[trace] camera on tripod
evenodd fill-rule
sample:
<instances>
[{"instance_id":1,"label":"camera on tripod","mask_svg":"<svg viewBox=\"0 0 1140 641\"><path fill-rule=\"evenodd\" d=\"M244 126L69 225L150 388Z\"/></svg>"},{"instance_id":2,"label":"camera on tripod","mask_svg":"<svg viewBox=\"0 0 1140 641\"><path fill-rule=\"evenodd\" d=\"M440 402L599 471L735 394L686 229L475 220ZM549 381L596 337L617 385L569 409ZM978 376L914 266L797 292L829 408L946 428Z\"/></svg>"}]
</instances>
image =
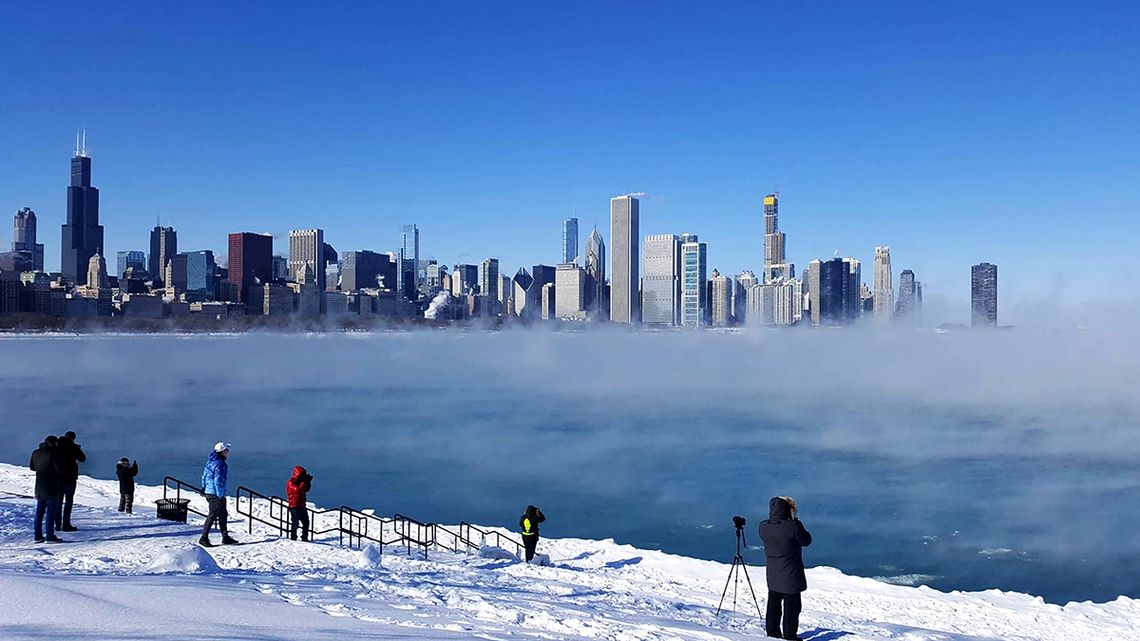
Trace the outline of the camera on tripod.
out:
<instances>
[{"instance_id":1,"label":"camera on tripod","mask_svg":"<svg viewBox=\"0 0 1140 641\"><path fill-rule=\"evenodd\" d=\"M722 610L729 585L733 584L733 612L736 608L737 596L736 584L739 579L739 573L743 570L758 616L761 616L759 605L748 573L746 564L742 555L742 547L747 547L744 531L746 520L743 516L736 515L732 517L736 535L736 551L725 587L716 611L717 617Z\"/></svg>"}]
</instances>

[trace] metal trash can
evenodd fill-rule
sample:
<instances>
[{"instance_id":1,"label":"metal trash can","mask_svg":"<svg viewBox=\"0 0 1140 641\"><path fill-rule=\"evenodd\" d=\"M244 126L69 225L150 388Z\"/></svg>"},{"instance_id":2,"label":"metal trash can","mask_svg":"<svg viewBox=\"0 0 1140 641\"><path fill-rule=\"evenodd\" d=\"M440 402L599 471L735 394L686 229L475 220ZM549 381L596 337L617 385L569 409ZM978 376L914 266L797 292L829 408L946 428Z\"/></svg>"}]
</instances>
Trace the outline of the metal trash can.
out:
<instances>
[{"instance_id":1,"label":"metal trash can","mask_svg":"<svg viewBox=\"0 0 1140 641\"><path fill-rule=\"evenodd\" d=\"M168 499L164 498L156 501L156 514L159 519L169 520L183 523L187 523L189 499Z\"/></svg>"}]
</instances>

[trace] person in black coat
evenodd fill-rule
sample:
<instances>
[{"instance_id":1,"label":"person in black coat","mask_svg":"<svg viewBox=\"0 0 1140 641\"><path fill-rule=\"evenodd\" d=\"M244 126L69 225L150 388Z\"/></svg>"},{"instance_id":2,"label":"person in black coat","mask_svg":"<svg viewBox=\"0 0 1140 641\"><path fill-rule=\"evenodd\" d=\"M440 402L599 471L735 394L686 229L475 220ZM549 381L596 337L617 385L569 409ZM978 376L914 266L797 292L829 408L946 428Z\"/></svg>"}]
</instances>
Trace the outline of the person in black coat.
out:
<instances>
[{"instance_id":1,"label":"person in black coat","mask_svg":"<svg viewBox=\"0 0 1140 641\"><path fill-rule=\"evenodd\" d=\"M55 535L56 512L63 478L62 468L57 450L58 438L50 434L32 454L30 460L30 469L36 472L35 491L36 505L34 531L34 536L37 543L48 542L57 543L63 541ZM44 534L44 525L46 519L46 538Z\"/></svg>"},{"instance_id":2,"label":"person in black coat","mask_svg":"<svg viewBox=\"0 0 1140 641\"><path fill-rule=\"evenodd\" d=\"M525 559L528 563L533 559L539 537L539 533L538 524L545 521L545 517L541 510L533 505L528 505L525 512L520 518L519 523L525 550Z\"/></svg>"},{"instance_id":3,"label":"person in black coat","mask_svg":"<svg viewBox=\"0 0 1140 641\"><path fill-rule=\"evenodd\" d=\"M135 478L138 473L138 468L137 461L131 462L125 456L119 460L116 469L116 474L119 481L120 493L120 502L118 510L120 512L133 513L133 497L135 489Z\"/></svg>"},{"instance_id":4,"label":"person in black coat","mask_svg":"<svg viewBox=\"0 0 1140 641\"><path fill-rule=\"evenodd\" d=\"M800 593L807 588L802 548L811 545L812 537L796 516L797 508L794 499L787 497L773 497L770 501L770 518L759 525L759 534L764 544L767 563L766 573L769 592L766 616L766 636L791 640L797 639L799 617L802 606ZM783 612L781 635L781 608Z\"/></svg>"},{"instance_id":5,"label":"person in black coat","mask_svg":"<svg viewBox=\"0 0 1140 641\"><path fill-rule=\"evenodd\" d=\"M58 439L57 451L60 461L62 472L61 492L58 500L59 504L56 514L56 529L64 531L74 531L78 529L71 524L71 517L79 470L79 463L86 461L86 456L79 445L75 440L77 434L73 431L69 431Z\"/></svg>"}]
</instances>

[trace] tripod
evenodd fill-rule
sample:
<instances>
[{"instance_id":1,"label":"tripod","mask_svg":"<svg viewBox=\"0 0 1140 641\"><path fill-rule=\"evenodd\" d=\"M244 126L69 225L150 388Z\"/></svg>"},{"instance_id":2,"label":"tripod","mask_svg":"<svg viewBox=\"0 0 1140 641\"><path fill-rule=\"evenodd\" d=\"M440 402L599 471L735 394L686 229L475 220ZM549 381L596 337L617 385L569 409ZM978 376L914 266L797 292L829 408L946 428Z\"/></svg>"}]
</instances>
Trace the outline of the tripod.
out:
<instances>
[{"instance_id":1,"label":"tripod","mask_svg":"<svg viewBox=\"0 0 1140 641\"><path fill-rule=\"evenodd\" d=\"M737 548L725 587L715 615L719 617L730 582L733 586L734 597L732 610L736 611L737 595L737 589L740 573L742 569L747 582L759 617L763 618L747 569L744 559L741 552L742 546L747 547L743 532L743 525L736 525Z\"/></svg>"}]
</instances>

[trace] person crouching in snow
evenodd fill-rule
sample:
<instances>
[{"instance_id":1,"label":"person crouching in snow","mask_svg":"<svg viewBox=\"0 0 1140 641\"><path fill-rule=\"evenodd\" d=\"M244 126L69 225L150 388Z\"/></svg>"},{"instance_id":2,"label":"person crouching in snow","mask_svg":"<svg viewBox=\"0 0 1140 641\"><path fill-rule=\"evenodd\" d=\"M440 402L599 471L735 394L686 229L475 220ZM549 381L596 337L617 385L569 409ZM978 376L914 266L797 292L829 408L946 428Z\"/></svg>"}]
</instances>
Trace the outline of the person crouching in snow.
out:
<instances>
[{"instance_id":1,"label":"person crouching in snow","mask_svg":"<svg viewBox=\"0 0 1140 641\"><path fill-rule=\"evenodd\" d=\"M525 547L525 560L529 563L534 557L539 535L538 524L545 521L545 517L541 510L533 505L528 505L519 522L521 530L523 542Z\"/></svg>"},{"instance_id":2,"label":"person crouching in snow","mask_svg":"<svg viewBox=\"0 0 1140 641\"><path fill-rule=\"evenodd\" d=\"M137 461L132 463L128 458L124 457L119 460L116 469L116 474L119 481L120 495L119 512L133 513L133 500L135 488L135 478L139 472L138 468Z\"/></svg>"},{"instance_id":3,"label":"person crouching in snow","mask_svg":"<svg viewBox=\"0 0 1140 641\"><path fill-rule=\"evenodd\" d=\"M296 466L293 471L293 475L287 482L287 493L291 523L290 536L291 540L297 540L297 531L299 523L302 531L301 541L310 541L310 523L306 505L307 493L310 489L313 477L301 466Z\"/></svg>"}]
</instances>

